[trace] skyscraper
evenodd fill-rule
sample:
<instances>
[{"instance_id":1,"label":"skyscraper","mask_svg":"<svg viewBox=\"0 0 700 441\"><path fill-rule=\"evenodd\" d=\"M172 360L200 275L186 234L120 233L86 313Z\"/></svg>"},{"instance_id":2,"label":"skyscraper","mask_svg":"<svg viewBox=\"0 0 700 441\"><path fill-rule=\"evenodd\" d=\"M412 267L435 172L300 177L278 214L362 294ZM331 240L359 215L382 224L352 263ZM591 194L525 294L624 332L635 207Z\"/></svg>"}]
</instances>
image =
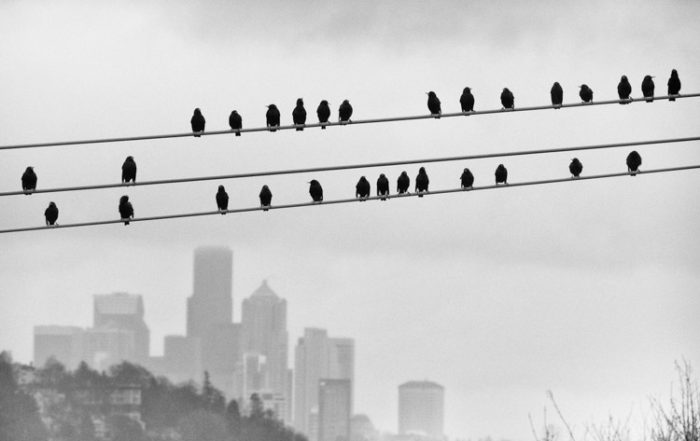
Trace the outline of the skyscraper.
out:
<instances>
[{"instance_id":1,"label":"skyscraper","mask_svg":"<svg viewBox=\"0 0 700 441\"><path fill-rule=\"evenodd\" d=\"M187 336L205 338L213 326L217 324L231 324L233 311L232 304L232 252L229 248L213 247L202 247L195 249L193 294L187 301Z\"/></svg>"},{"instance_id":2,"label":"skyscraper","mask_svg":"<svg viewBox=\"0 0 700 441\"><path fill-rule=\"evenodd\" d=\"M428 381L409 381L399 386L399 434L420 434L435 439L444 439L443 429L444 419L444 388L439 384Z\"/></svg>"},{"instance_id":3,"label":"skyscraper","mask_svg":"<svg viewBox=\"0 0 700 441\"><path fill-rule=\"evenodd\" d=\"M68 326L34 326L34 364L39 367L43 367L49 358L53 358L64 365L67 369L74 369L80 362L82 358L82 329L78 327Z\"/></svg>"},{"instance_id":4,"label":"skyscraper","mask_svg":"<svg viewBox=\"0 0 700 441\"><path fill-rule=\"evenodd\" d=\"M326 330L315 328L306 328L303 336L298 341L295 352L294 428L307 435L310 441L318 441L319 407L319 383L321 379L341 379L350 380L350 387L352 388L354 369L354 340L346 338L329 338ZM349 410L352 412L352 402ZM352 392L350 396L352 401Z\"/></svg>"},{"instance_id":5,"label":"skyscraper","mask_svg":"<svg viewBox=\"0 0 700 441\"><path fill-rule=\"evenodd\" d=\"M351 380L347 379L321 379L319 382L319 392L318 441L349 441L350 437L351 401Z\"/></svg>"},{"instance_id":6,"label":"skyscraper","mask_svg":"<svg viewBox=\"0 0 700 441\"><path fill-rule=\"evenodd\" d=\"M95 337L99 340L106 341L107 329L131 332L133 333L133 348L129 349L123 348L119 350L127 356L127 360L143 364L148 360L150 344L150 332L144 320L144 308L142 296L123 293L112 293L114 294L94 295L94 309L93 324L94 330L100 330L101 338ZM113 332L114 336L109 338L117 338ZM121 356L115 355L117 359Z\"/></svg>"}]
</instances>

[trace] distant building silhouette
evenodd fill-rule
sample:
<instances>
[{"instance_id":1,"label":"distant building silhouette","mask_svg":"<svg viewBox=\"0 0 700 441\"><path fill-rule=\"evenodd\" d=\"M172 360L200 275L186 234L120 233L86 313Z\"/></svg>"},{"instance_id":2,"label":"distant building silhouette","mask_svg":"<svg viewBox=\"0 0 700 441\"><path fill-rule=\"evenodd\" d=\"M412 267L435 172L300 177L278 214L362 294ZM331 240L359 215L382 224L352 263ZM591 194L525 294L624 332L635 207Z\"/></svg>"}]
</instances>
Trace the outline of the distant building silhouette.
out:
<instances>
[{"instance_id":1,"label":"distant building silhouette","mask_svg":"<svg viewBox=\"0 0 700 441\"><path fill-rule=\"evenodd\" d=\"M356 414L351 417L350 424L350 437L351 441L377 441L379 438L379 434L368 416L364 414Z\"/></svg>"},{"instance_id":2,"label":"distant building silhouette","mask_svg":"<svg viewBox=\"0 0 700 441\"><path fill-rule=\"evenodd\" d=\"M444 388L439 384L428 381L409 381L399 386L399 435L406 435L415 434L434 439L443 439L444 409Z\"/></svg>"},{"instance_id":3,"label":"distant building silhouette","mask_svg":"<svg viewBox=\"0 0 700 441\"><path fill-rule=\"evenodd\" d=\"M82 360L83 352L82 345L83 329L78 327L70 326L34 326L34 354L33 361L35 366L42 367L51 358L65 365L69 369L75 369Z\"/></svg>"},{"instance_id":4,"label":"distant building silhouette","mask_svg":"<svg viewBox=\"0 0 700 441\"><path fill-rule=\"evenodd\" d=\"M350 441L350 422L352 410L352 385L350 379L321 379L319 382L319 390L318 441Z\"/></svg>"},{"instance_id":5,"label":"distant building silhouette","mask_svg":"<svg viewBox=\"0 0 700 441\"><path fill-rule=\"evenodd\" d=\"M93 325L94 329L107 330L105 329L133 332L133 358L126 358L141 364L146 362L149 356L150 340L150 332L144 320L144 308L142 296L123 293L110 294L94 296L94 312Z\"/></svg>"}]
</instances>

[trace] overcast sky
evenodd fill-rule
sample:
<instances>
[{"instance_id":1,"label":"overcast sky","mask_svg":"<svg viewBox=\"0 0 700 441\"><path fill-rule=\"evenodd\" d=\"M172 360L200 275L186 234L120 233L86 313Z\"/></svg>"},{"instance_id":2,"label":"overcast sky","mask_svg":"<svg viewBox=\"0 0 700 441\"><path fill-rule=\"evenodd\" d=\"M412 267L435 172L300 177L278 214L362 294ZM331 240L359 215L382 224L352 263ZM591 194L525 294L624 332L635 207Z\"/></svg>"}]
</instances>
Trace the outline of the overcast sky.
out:
<instances>
[{"instance_id":1,"label":"overcast sky","mask_svg":"<svg viewBox=\"0 0 700 441\"><path fill-rule=\"evenodd\" d=\"M355 412L368 414L380 429L397 430L397 384L412 379L432 379L446 387L446 432L453 437L530 439L528 412L539 420L547 389L553 390L565 415L579 430L610 415L639 422L646 415L650 396L665 397L674 378L673 361L685 357L700 370L700 238L698 234L700 171L673 173L396 200L153 222L0 235L0 349L10 349L20 362L32 359L32 326L39 324L91 325L93 294L125 291L143 295L155 353L161 353L163 335L185 332L185 299L191 295L193 249L200 245L224 245L234 250L234 317L240 319L240 303L265 279L289 304L290 347L308 326L326 327L332 335L356 338ZM427 113L425 91L435 90L446 112L458 111L462 88L472 86L478 110L498 108L501 88L513 90L516 106L547 105L552 81L562 83L565 102L578 102L578 84L589 84L596 100L615 99L618 79L626 73L638 98L643 75L656 75L657 94L664 94L670 70L678 69L686 93L700 92L700 3L693 1L651 2L289 1L49 2L0 0L0 145L188 131L193 107L201 107L209 130L226 129L229 111L237 108L246 127L264 126L265 105L276 103L288 125L296 98L303 97L312 122L320 99L330 100L334 121L341 100L350 99L357 119ZM124 157L133 155L142 180L533 149L699 135L700 107L695 98L675 101L595 107L293 131L0 152L0 190L18 190L24 167L34 165L41 188L118 182ZM116 218L119 195L130 195L137 216L213 210L217 185L226 185L233 208L255 206L260 185L269 184L276 204L308 201L308 180L319 179L328 199L353 197L356 180L364 173L374 186L381 171L393 182L404 168L414 180L418 166L239 180L0 198L0 229L43 224L43 212L49 201L58 203L61 223ZM584 175L625 171L626 148L597 151L426 165L433 189L456 188L463 167L473 170L477 186L493 183L493 170L502 161L509 169L509 182L566 177L572 156L582 159ZM640 147L642 170L700 163L698 143Z\"/></svg>"}]
</instances>

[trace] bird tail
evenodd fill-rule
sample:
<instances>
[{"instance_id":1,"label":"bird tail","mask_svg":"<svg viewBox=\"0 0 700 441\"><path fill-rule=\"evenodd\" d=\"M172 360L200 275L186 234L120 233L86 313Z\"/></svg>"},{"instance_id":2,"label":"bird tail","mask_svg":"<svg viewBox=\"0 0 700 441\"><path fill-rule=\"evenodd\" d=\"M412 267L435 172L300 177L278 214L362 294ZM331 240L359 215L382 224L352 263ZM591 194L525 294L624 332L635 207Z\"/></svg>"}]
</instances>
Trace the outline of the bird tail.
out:
<instances>
[{"instance_id":1,"label":"bird tail","mask_svg":"<svg viewBox=\"0 0 700 441\"><path fill-rule=\"evenodd\" d=\"M130 222L129 221L125 221L124 224L126 226L130 224Z\"/></svg>"},{"instance_id":2,"label":"bird tail","mask_svg":"<svg viewBox=\"0 0 700 441\"><path fill-rule=\"evenodd\" d=\"M303 128L296 128L296 131L303 131Z\"/></svg>"},{"instance_id":3,"label":"bird tail","mask_svg":"<svg viewBox=\"0 0 700 441\"><path fill-rule=\"evenodd\" d=\"M673 97L671 97L670 96L669 101L675 101L677 100Z\"/></svg>"},{"instance_id":4,"label":"bird tail","mask_svg":"<svg viewBox=\"0 0 700 441\"><path fill-rule=\"evenodd\" d=\"M321 128L323 130L327 129L326 128L325 125L322 125Z\"/></svg>"},{"instance_id":5,"label":"bird tail","mask_svg":"<svg viewBox=\"0 0 700 441\"><path fill-rule=\"evenodd\" d=\"M241 136L240 132L236 132L235 136Z\"/></svg>"}]
</instances>

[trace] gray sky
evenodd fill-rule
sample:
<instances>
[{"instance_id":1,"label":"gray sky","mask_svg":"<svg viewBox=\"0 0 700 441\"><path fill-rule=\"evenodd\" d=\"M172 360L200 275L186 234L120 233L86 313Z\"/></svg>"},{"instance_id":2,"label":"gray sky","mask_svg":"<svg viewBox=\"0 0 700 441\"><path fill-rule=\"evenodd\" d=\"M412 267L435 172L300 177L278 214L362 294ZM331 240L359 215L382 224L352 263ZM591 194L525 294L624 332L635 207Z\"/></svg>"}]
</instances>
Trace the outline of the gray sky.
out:
<instances>
[{"instance_id":1,"label":"gray sky","mask_svg":"<svg viewBox=\"0 0 700 441\"><path fill-rule=\"evenodd\" d=\"M429 378L446 386L446 430L450 436L530 438L527 413L540 416L547 388L554 391L565 414L578 429L611 415L643 419L651 396L665 397L673 376L673 361L684 357L700 367L698 193L700 172L688 172L409 199L213 217L5 235L0 236L0 346L26 362L31 358L33 324L91 324L92 294L123 291L143 294L154 349L161 352L163 335L185 332L185 298L191 294L193 249L199 245L227 245L234 250L234 317L240 318L240 303L268 276L273 289L288 300L291 345L306 326L327 327L332 335L356 338L356 411L368 414L380 429L396 430L397 385L405 380ZM578 84L589 84L596 100L615 99L618 78L626 73L638 98L644 74L656 75L657 94L664 93L671 68L679 69L684 92L700 92L699 2L423 2L398 0L379 2L119 2L0 2L0 144L180 132L187 131L193 107L201 107L209 130L226 129L229 111L239 109L246 127L263 126L266 104L276 103L288 125L296 98L303 97L311 117L320 99L330 100L334 120L341 100L351 99L357 119L426 113L426 90L436 90L446 112L458 111L462 87L473 87L477 110L500 107L499 93L506 85L514 92L516 106L546 104L553 80L563 84L565 102L578 102ZM55 148L1 152L0 189L15 190L24 167L34 165L41 187L117 182L124 157L134 155L140 180L518 150L698 135L700 112L696 99L625 106L608 106L313 130ZM137 215L213 210L217 181L193 184L0 198L0 228L42 224L45 205L54 200L60 209L59 223L116 218L119 195L129 193ZM427 165L432 188L455 188L466 165L475 173L477 186L492 182L494 168L503 161L511 182L567 176L569 159L578 155L587 174L625 171L626 148L602 151ZM307 201L307 180L320 179L327 199L352 197L358 176L365 174L374 186L381 171L394 181L404 166L329 174L297 175L224 182L234 207L255 206L260 185L270 184L276 203ZM642 147L643 169L700 163L697 143ZM419 166L408 166L412 181Z\"/></svg>"}]
</instances>

